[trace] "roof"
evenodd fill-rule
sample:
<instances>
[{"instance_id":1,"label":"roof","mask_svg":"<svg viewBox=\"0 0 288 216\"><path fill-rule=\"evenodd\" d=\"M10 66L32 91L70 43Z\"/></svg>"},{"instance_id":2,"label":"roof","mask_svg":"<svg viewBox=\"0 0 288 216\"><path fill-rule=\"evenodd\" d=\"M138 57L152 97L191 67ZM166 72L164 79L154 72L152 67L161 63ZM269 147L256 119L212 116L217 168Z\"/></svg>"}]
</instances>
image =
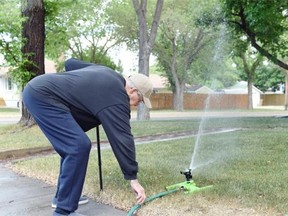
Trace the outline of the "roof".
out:
<instances>
[{"instance_id":1,"label":"roof","mask_svg":"<svg viewBox=\"0 0 288 216\"><path fill-rule=\"evenodd\" d=\"M213 90L206 86L200 85L186 85L185 87L185 91L191 93L209 93L213 92Z\"/></svg>"},{"instance_id":2,"label":"roof","mask_svg":"<svg viewBox=\"0 0 288 216\"><path fill-rule=\"evenodd\" d=\"M154 89L159 89L168 88L166 87L168 83L168 82L167 78L164 77L157 74L151 74L150 73L149 78L151 81Z\"/></svg>"},{"instance_id":3,"label":"roof","mask_svg":"<svg viewBox=\"0 0 288 216\"><path fill-rule=\"evenodd\" d=\"M236 84L226 89L223 89L224 92L227 93L241 94L241 93L243 94L247 94L248 92L248 86L247 81L238 81ZM252 88L253 92L256 92L262 94L263 92L253 85Z\"/></svg>"}]
</instances>

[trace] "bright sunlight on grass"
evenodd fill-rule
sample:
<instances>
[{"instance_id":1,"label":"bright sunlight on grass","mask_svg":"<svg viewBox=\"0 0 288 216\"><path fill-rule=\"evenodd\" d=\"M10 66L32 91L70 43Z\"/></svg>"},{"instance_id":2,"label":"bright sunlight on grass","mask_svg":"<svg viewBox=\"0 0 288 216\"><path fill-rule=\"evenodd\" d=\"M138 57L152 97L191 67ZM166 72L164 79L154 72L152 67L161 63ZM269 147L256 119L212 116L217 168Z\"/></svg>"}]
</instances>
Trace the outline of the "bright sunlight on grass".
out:
<instances>
[{"instance_id":1,"label":"bright sunlight on grass","mask_svg":"<svg viewBox=\"0 0 288 216\"><path fill-rule=\"evenodd\" d=\"M140 209L138 215L244 215L285 215L288 211L288 187L287 183L288 173L288 155L286 149L288 142L288 137L287 133L288 123L287 119L270 117L262 118L251 117L253 118L224 118L220 119L212 118L205 121L204 129L231 128L242 128L238 131L201 136L200 147L196 153L193 175L194 180L198 186L213 185L213 189L192 195L187 195L181 192L152 201ZM139 164L139 179L145 188L148 196L164 191L165 186L185 181L185 177L179 173L189 167L195 143L195 137L161 142L156 141L145 145L137 145L137 157ZM104 191L100 193L99 187L97 155L95 151L91 151L89 166L85 184L84 193L92 197L99 202L109 204L128 211L134 204L135 200L128 182L124 180L112 151L108 149L102 151L102 162ZM59 160L59 156L54 155L20 161L12 164L13 169L26 175L45 180L52 184L56 184ZM168 133L179 131L197 130L199 119L183 121L167 121L133 122L135 136Z\"/></svg>"}]
</instances>

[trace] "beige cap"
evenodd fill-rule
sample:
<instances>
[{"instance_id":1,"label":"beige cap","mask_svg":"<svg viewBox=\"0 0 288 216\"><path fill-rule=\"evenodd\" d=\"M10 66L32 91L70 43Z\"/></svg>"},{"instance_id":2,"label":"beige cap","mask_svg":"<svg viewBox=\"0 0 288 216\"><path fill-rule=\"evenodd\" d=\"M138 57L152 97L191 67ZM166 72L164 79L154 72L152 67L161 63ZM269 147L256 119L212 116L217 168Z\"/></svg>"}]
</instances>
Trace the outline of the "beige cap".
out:
<instances>
[{"instance_id":1,"label":"beige cap","mask_svg":"<svg viewBox=\"0 0 288 216\"><path fill-rule=\"evenodd\" d=\"M139 74L134 74L128 77L128 78L131 82L139 91L143 96L143 100L145 105L149 108L152 108L152 106L149 98L153 91L153 87L152 83L146 75L138 73Z\"/></svg>"}]
</instances>

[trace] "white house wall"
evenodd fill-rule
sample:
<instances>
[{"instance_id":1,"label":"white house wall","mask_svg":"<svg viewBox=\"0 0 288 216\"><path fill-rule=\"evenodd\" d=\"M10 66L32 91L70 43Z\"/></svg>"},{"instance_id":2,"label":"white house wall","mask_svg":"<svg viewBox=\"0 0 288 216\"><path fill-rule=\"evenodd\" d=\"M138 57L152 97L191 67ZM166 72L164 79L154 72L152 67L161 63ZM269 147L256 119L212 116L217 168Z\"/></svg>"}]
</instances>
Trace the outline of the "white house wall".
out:
<instances>
[{"instance_id":1,"label":"white house wall","mask_svg":"<svg viewBox=\"0 0 288 216\"><path fill-rule=\"evenodd\" d=\"M8 88L8 78L2 76L2 78L0 75L0 97L3 98L7 107L17 108L18 106L20 95L17 89L17 85L12 83L11 89Z\"/></svg>"}]
</instances>

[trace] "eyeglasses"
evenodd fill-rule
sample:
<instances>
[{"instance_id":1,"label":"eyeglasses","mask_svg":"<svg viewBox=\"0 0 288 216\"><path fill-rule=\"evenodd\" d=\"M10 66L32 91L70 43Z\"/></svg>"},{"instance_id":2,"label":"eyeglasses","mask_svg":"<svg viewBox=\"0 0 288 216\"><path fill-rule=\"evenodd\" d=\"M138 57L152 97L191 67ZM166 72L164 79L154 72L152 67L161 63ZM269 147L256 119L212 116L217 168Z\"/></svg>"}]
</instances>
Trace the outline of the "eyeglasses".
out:
<instances>
[{"instance_id":1,"label":"eyeglasses","mask_svg":"<svg viewBox=\"0 0 288 216\"><path fill-rule=\"evenodd\" d=\"M129 76L128 78L132 85L136 88L137 92L137 96L139 97L139 103L144 102L143 98L143 94L137 89L137 87L131 79L129 79Z\"/></svg>"},{"instance_id":2,"label":"eyeglasses","mask_svg":"<svg viewBox=\"0 0 288 216\"><path fill-rule=\"evenodd\" d=\"M143 96L141 92L137 89L137 95L139 98L139 103L144 102L143 100Z\"/></svg>"}]
</instances>

